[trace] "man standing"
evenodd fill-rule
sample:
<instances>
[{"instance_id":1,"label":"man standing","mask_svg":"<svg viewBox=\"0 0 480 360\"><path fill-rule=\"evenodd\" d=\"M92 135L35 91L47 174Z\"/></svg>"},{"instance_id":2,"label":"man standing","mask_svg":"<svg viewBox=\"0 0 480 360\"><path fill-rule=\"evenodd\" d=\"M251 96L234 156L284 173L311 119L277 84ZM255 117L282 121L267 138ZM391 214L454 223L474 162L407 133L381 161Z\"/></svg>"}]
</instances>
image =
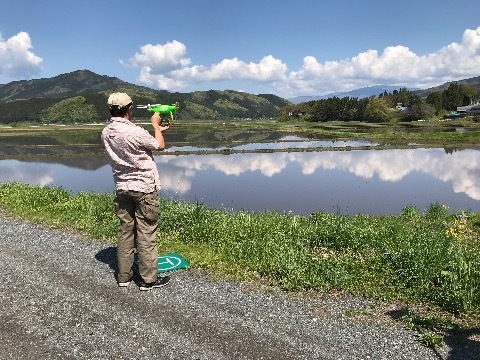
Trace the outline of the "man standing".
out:
<instances>
[{"instance_id":1,"label":"man standing","mask_svg":"<svg viewBox=\"0 0 480 360\"><path fill-rule=\"evenodd\" d=\"M116 214L120 222L120 228L117 246L118 272L118 286L123 287L128 286L134 277L132 268L134 260L134 251L136 245L138 256L138 265L140 277L140 290L146 291L167 285L171 279L167 276L158 277L158 252L156 242L157 225L159 213L159 202L157 190L160 185L158 171L152 155L152 150L162 150L166 147L162 132L169 128L169 124L160 127L161 120L159 115L154 113L150 119L154 130L154 136L144 129L130 122L132 118L133 104L131 98L125 93L116 92L110 95L108 99L109 110L112 116L110 122L102 131L101 138L107 152L112 169L116 192L115 200Z\"/></svg>"}]
</instances>

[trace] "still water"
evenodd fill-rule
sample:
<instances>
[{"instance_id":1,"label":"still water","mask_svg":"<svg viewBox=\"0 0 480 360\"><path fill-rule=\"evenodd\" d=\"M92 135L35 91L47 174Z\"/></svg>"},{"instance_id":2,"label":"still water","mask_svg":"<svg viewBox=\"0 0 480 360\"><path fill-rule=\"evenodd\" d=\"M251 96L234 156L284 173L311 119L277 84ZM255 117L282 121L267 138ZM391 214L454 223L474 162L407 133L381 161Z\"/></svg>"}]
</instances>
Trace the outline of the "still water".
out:
<instances>
[{"instance_id":1,"label":"still water","mask_svg":"<svg viewBox=\"0 0 480 360\"><path fill-rule=\"evenodd\" d=\"M181 154L182 148L170 148L165 155L155 156L162 184L160 195L165 198L174 198L200 202L208 206L236 210L266 211L272 209L282 212L307 215L320 210L338 214L353 215L359 213L398 215L404 206L415 205L421 213L430 204L436 202L447 205L452 212L463 210L480 211L480 150L468 149L448 153L443 149L408 149L294 152L229 154ZM16 181L37 185L59 186L73 193L81 191L110 192L114 190L110 167L103 156L96 157L40 158L36 160L0 160L0 182Z\"/></svg>"}]
</instances>

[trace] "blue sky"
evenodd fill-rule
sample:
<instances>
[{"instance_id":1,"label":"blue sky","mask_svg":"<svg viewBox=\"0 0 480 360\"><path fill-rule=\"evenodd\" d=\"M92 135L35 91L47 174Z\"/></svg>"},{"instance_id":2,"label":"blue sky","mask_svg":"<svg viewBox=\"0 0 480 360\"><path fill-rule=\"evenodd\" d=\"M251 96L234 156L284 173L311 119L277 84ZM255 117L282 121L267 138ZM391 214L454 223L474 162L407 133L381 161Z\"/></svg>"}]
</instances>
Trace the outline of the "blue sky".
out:
<instances>
[{"instance_id":1,"label":"blue sky","mask_svg":"<svg viewBox=\"0 0 480 360\"><path fill-rule=\"evenodd\" d=\"M178 0L164 5L158 0L129 1L85 0L81 1L59 0L0 0L0 85L17 80L45 78L85 68L99 74L117 77L125 81L158 89L185 92L215 89L228 89L255 93L271 93L287 98L303 95L320 95L378 84L425 88L451 81L480 76L480 18L478 14L478 0L404 0L400 2L373 0L241 0Z\"/></svg>"}]
</instances>

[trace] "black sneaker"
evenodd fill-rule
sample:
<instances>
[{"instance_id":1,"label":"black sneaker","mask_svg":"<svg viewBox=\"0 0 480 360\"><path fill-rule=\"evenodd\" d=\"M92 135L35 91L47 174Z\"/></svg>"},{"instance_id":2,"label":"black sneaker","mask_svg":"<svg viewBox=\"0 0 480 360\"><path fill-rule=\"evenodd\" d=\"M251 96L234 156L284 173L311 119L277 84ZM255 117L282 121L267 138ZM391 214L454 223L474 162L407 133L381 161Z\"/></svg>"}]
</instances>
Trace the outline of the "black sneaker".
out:
<instances>
[{"instance_id":1,"label":"black sneaker","mask_svg":"<svg viewBox=\"0 0 480 360\"><path fill-rule=\"evenodd\" d=\"M163 287L169 284L170 280L170 277L168 276L162 276L164 277L159 277L155 282L149 283L145 283L142 281L140 285L140 290L143 291L147 291L157 288Z\"/></svg>"}]
</instances>

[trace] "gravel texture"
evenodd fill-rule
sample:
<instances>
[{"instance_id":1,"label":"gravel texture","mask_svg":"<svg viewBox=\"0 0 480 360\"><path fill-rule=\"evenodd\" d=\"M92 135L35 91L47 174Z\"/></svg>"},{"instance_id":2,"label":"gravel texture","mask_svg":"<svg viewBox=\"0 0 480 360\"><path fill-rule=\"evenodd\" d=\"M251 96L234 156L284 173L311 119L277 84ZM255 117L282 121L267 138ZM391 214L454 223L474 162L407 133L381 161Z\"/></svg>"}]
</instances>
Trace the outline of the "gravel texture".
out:
<instances>
[{"instance_id":1,"label":"gravel texture","mask_svg":"<svg viewBox=\"0 0 480 360\"><path fill-rule=\"evenodd\" d=\"M112 244L106 244L0 215L0 264L3 271L0 287L0 359L297 359L452 359L424 346L417 341L414 333L405 329L402 324L375 312L370 302L359 298L329 295L295 295L251 284L219 280L197 270L178 271L171 273L172 281L168 287L142 293L134 282L127 288L118 288L115 277L116 249Z\"/></svg>"}]
</instances>

